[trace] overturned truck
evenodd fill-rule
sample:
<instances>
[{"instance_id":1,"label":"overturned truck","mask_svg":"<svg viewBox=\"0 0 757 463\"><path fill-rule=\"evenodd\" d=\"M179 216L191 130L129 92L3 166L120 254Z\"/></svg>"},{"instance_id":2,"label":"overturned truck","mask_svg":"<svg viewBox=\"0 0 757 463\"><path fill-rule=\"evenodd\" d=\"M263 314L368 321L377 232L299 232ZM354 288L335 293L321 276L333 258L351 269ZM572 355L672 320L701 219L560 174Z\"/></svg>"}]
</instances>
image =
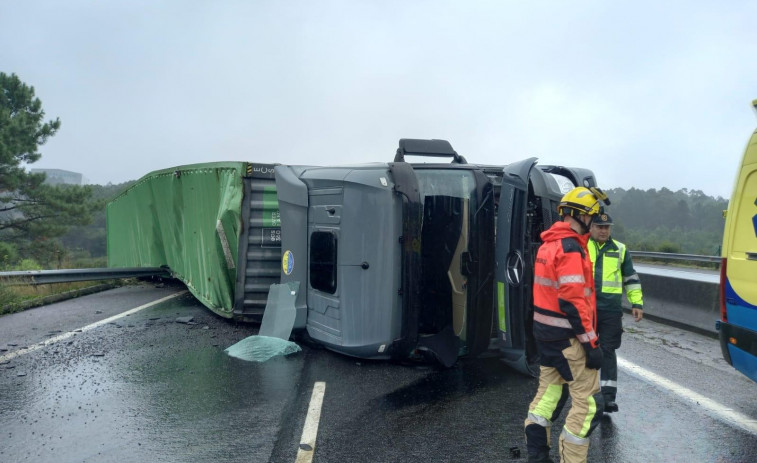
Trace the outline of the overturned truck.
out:
<instances>
[{"instance_id":1,"label":"overturned truck","mask_svg":"<svg viewBox=\"0 0 757 463\"><path fill-rule=\"evenodd\" d=\"M503 166L470 164L445 141L403 139L392 162L330 167L219 163L184 166L149 173L108 205L108 254L111 267L165 266L209 308L221 316L259 322L264 314L270 285L286 284L293 289L294 328L332 350L360 358L389 359L426 358L449 366L461 355L475 356L496 345L506 363L525 373L534 374L537 353L531 336L532 310L531 301L532 265L541 232L557 220L556 206L562 195L576 185L597 186L591 170L537 165L535 157ZM405 156L450 157L452 162L409 163Z\"/></svg>"}]
</instances>

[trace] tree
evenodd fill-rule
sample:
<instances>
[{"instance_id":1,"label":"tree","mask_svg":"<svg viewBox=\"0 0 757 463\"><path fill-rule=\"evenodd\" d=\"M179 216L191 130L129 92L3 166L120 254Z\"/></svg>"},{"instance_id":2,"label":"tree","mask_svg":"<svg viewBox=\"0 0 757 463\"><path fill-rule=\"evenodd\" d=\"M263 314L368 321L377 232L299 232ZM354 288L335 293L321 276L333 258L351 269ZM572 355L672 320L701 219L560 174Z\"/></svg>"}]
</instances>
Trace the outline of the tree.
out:
<instances>
[{"instance_id":1,"label":"tree","mask_svg":"<svg viewBox=\"0 0 757 463\"><path fill-rule=\"evenodd\" d=\"M39 147L55 134L61 125L59 119L44 122L45 115L40 99L35 96L34 88L25 84L14 74L8 75L0 71L0 240L18 250L18 258L30 257L33 250L58 248L56 239L67 231L71 226L88 224L92 219L92 213L102 205L91 199L91 188L71 185L53 186L44 183L45 174L32 174L26 171L26 166L40 159ZM33 256L47 260L44 256Z\"/></svg>"}]
</instances>

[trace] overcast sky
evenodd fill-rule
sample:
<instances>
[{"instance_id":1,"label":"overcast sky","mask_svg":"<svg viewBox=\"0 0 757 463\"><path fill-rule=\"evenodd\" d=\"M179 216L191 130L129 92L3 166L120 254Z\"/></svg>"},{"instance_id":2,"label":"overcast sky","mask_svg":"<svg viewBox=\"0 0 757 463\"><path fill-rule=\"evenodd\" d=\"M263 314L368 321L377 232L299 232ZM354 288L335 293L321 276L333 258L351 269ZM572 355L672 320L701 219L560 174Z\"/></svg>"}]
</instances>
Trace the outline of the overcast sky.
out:
<instances>
[{"instance_id":1,"label":"overcast sky","mask_svg":"<svg viewBox=\"0 0 757 463\"><path fill-rule=\"evenodd\" d=\"M0 72L14 73L36 90L48 119L59 117L63 126L41 149L42 159L30 167L59 168L82 173L93 183L122 183L158 169L199 162L244 161L326 165L392 160L399 138L442 138L473 163L505 164L535 155L540 163L592 168L602 187L698 189L710 195L728 197L745 144L757 124L751 101L757 98L757 1L450 1L306 0L300 1L0 0Z\"/></svg>"}]
</instances>

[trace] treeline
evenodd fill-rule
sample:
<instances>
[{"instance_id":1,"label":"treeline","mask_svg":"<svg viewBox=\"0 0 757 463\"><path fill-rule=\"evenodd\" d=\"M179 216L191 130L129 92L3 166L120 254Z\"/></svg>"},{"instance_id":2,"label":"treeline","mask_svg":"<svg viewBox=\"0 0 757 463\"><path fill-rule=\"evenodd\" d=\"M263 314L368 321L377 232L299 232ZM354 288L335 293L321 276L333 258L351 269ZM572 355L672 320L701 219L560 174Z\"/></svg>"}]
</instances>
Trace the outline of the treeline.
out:
<instances>
[{"instance_id":1,"label":"treeline","mask_svg":"<svg viewBox=\"0 0 757 463\"><path fill-rule=\"evenodd\" d=\"M711 197L698 190L682 189L674 192L666 188L645 190L616 188L607 191L611 201L607 211L613 218L615 224L612 230L612 236L626 244L630 250L709 255L718 255L722 241L724 224L723 211L727 209L728 201L721 197Z\"/></svg>"},{"instance_id":2,"label":"treeline","mask_svg":"<svg viewBox=\"0 0 757 463\"><path fill-rule=\"evenodd\" d=\"M103 207L93 215L92 223L85 226L74 227L59 239L64 249L68 261L76 266L91 265L95 267L107 265L106 211L105 206L108 202L135 183L135 181L130 181L119 184L91 185L93 199L100 201Z\"/></svg>"},{"instance_id":3,"label":"treeline","mask_svg":"<svg viewBox=\"0 0 757 463\"><path fill-rule=\"evenodd\" d=\"M47 269L105 267L107 263L106 204L135 182L131 181L115 185L87 185L87 202L93 206L89 219L83 219L88 225L67 225L70 216L65 216L64 220L48 219L47 228L40 233L30 233L25 237L14 237L6 233L0 235L0 270L38 270ZM56 185L56 189L67 189L70 185ZM55 233L49 231L54 229Z\"/></svg>"}]
</instances>

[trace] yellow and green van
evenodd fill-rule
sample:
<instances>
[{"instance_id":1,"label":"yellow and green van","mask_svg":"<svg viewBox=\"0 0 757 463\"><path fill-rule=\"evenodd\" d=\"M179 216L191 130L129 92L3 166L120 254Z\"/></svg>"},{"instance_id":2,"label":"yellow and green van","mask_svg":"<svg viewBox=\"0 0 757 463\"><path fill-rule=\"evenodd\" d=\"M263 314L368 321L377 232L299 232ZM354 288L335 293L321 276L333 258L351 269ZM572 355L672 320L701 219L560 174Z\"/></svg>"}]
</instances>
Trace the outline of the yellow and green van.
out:
<instances>
[{"instance_id":1,"label":"yellow and green van","mask_svg":"<svg viewBox=\"0 0 757 463\"><path fill-rule=\"evenodd\" d=\"M754 131L748 143L736 179L735 184L726 215L722 252L720 295L721 319L717 324L723 356L732 366L753 380L757 382L757 131ZM757 111L757 99L751 103Z\"/></svg>"}]
</instances>

